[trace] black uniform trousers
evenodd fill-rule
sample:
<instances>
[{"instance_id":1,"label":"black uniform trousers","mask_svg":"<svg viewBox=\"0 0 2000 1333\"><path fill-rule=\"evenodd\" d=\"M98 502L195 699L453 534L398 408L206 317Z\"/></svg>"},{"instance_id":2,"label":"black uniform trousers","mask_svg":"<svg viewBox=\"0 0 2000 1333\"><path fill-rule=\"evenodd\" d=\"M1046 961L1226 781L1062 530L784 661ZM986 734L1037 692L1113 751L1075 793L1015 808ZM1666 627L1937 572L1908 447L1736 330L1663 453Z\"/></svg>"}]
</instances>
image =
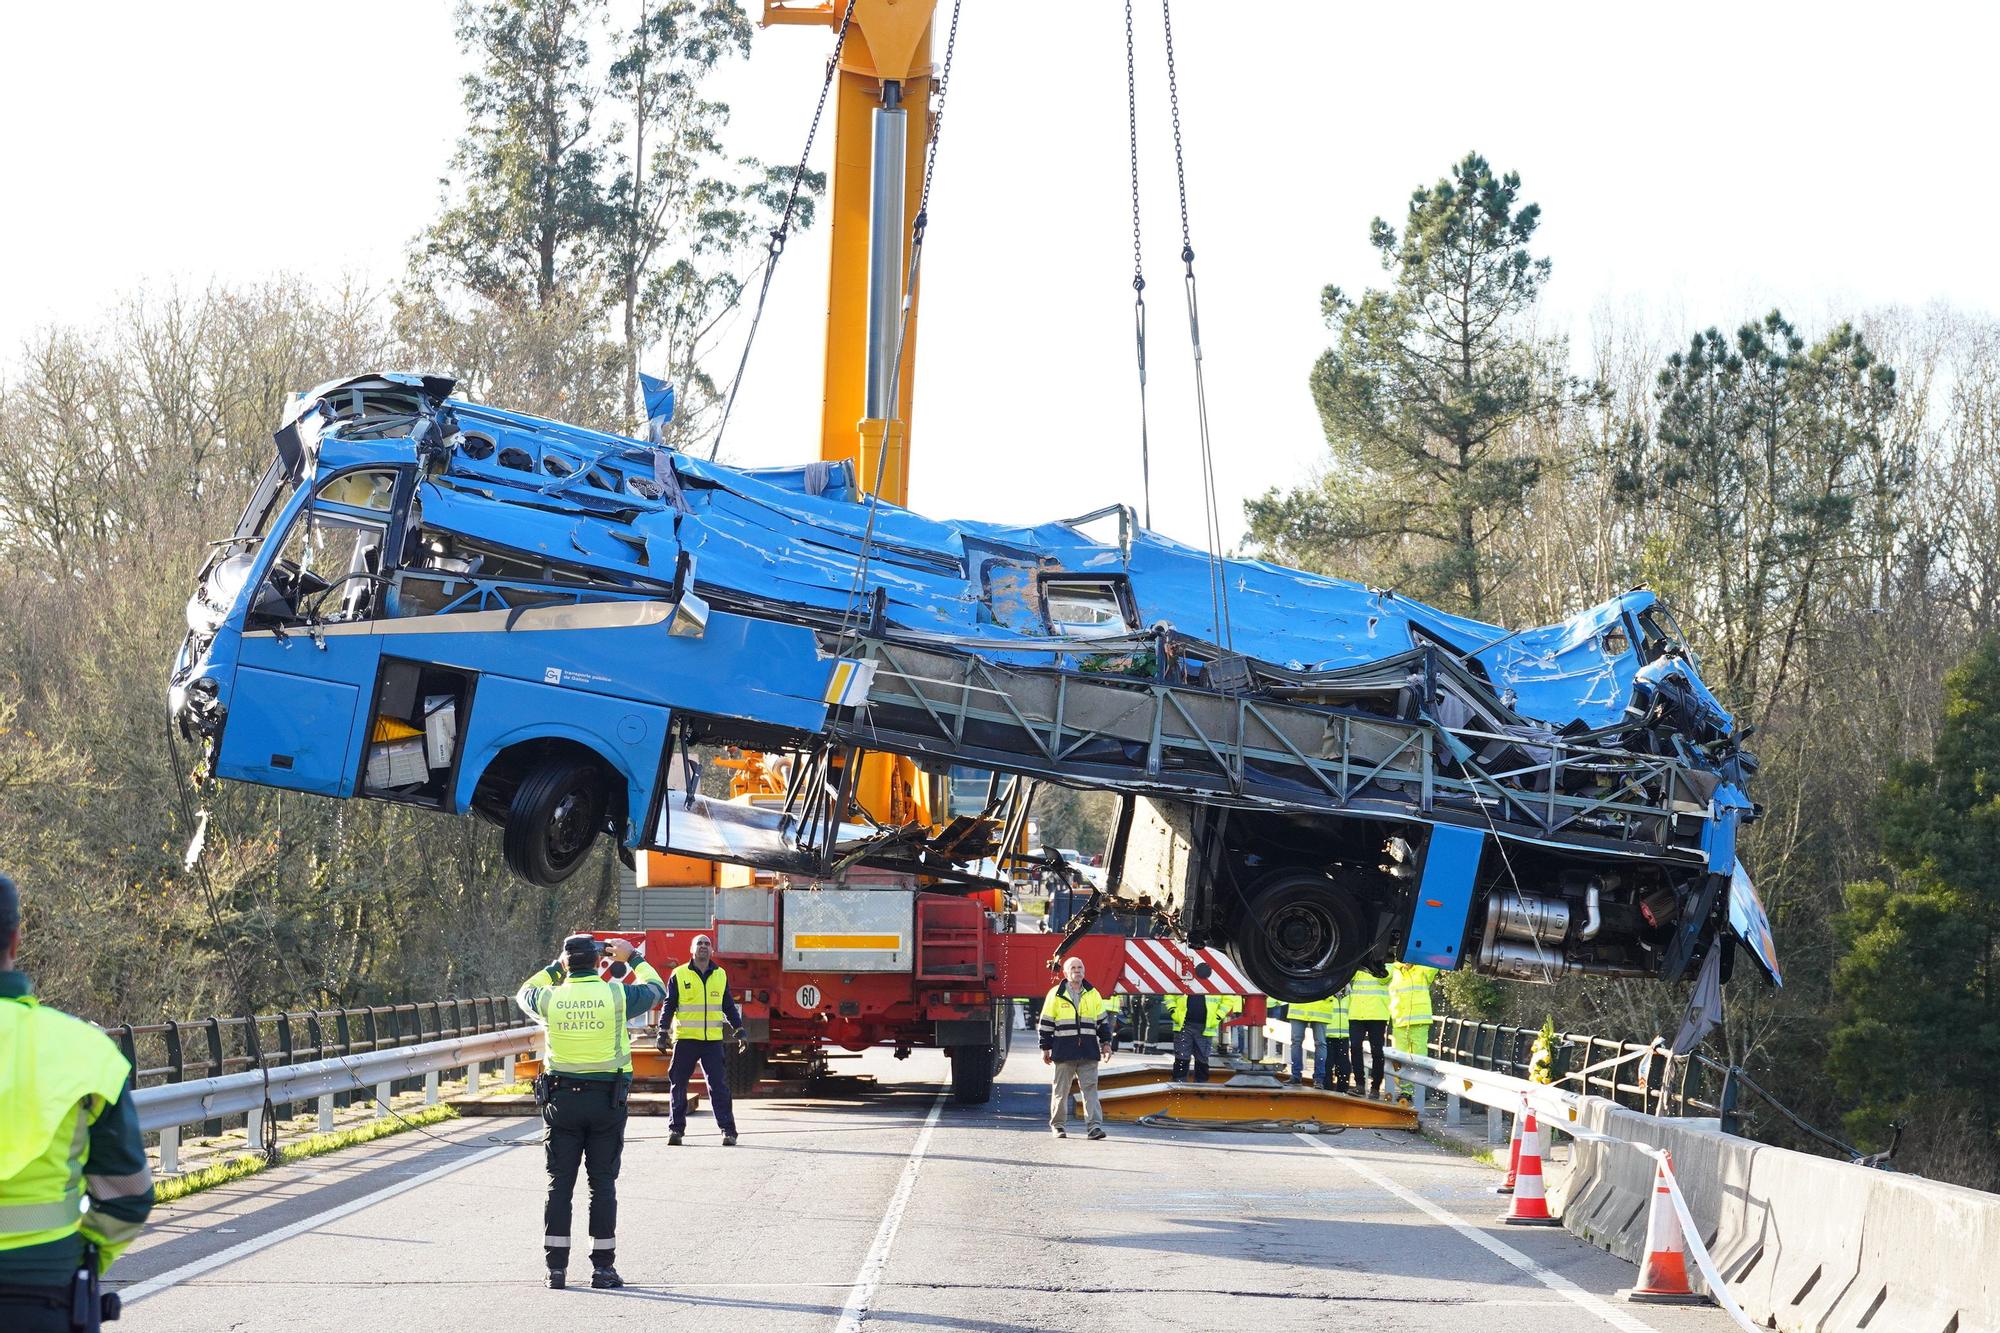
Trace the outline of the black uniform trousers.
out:
<instances>
[{"instance_id":1,"label":"black uniform trousers","mask_svg":"<svg viewBox=\"0 0 2000 1333\"><path fill-rule=\"evenodd\" d=\"M549 1181L545 1210L545 1256L549 1269L566 1269L569 1255L573 1192L580 1165L585 1169L590 1191L588 1223L593 1267L608 1267L614 1263L617 1206L616 1191L628 1114L629 1076L612 1081L557 1077L544 1109L546 1164Z\"/></svg>"},{"instance_id":2,"label":"black uniform trousers","mask_svg":"<svg viewBox=\"0 0 2000 1333\"><path fill-rule=\"evenodd\" d=\"M1358 1090L1379 1092L1384 1078L1385 1057L1384 1051L1387 1021L1350 1019L1351 1063L1353 1080ZM1364 1052L1372 1049L1372 1069L1364 1081Z\"/></svg>"},{"instance_id":3,"label":"black uniform trousers","mask_svg":"<svg viewBox=\"0 0 2000 1333\"><path fill-rule=\"evenodd\" d=\"M0 1328L9 1333L72 1333L76 1327L70 1316L70 1292L68 1288L8 1287L0 1290Z\"/></svg>"},{"instance_id":4,"label":"black uniform trousers","mask_svg":"<svg viewBox=\"0 0 2000 1333\"><path fill-rule=\"evenodd\" d=\"M1352 1034L1350 1021L1350 1034L1328 1039L1327 1081L1317 1084L1323 1090L1330 1090L1334 1087L1346 1087L1350 1083Z\"/></svg>"}]
</instances>

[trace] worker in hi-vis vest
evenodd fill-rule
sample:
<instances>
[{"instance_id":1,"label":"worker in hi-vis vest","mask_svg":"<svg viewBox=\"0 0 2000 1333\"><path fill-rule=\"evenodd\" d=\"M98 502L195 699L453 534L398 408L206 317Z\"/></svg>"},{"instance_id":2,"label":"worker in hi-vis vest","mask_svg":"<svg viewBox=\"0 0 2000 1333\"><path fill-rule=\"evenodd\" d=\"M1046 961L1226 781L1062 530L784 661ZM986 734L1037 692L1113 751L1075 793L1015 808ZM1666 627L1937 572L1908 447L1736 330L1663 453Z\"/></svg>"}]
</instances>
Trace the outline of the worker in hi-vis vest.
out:
<instances>
[{"instance_id":1,"label":"worker in hi-vis vest","mask_svg":"<svg viewBox=\"0 0 2000 1333\"><path fill-rule=\"evenodd\" d=\"M1330 1090L1333 1066L1328 1045L1330 1039L1329 1024L1334 1015L1337 997L1331 995L1315 1000L1288 1004L1290 1082L1302 1083L1306 1037L1311 1036L1314 1050L1314 1086ZM1337 1065L1344 1071L1346 1062L1343 1054ZM1345 1032L1341 1036L1341 1045L1345 1045Z\"/></svg>"},{"instance_id":2,"label":"worker in hi-vis vest","mask_svg":"<svg viewBox=\"0 0 2000 1333\"><path fill-rule=\"evenodd\" d=\"M1064 961L1061 980L1046 994L1038 1020L1039 1042L1045 1064L1052 1065L1050 1128L1055 1138L1066 1138L1071 1086L1081 1092L1086 1120L1086 1137L1094 1141L1106 1138L1098 1092L1098 1066L1110 1057L1115 1042L1110 1008L1087 979L1084 962L1073 955Z\"/></svg>"},{"instance_id":3,"label":"worker in hi-vis vest","mask_svg":"<svg viewBox=\"0 0 2000 1333\"><path fill-rule=\"evenodd\" d=\"M656 971L625 939L611 939L614 979L601 978L597 967L606 946L590 934L576 934L565 939L562 956L520 986L517 1005L547 1027L548 1067L536 1081L536 1097L545 1125L545 1165L549 1180L544 1213L544 1245L548 1287L564 1289L571 1242L572 1199L579 1165L585 1169L590 1189L589 1223L593 1288L619 1288L625 1284L615 1269L616 1189L627 1122L632 1069L627 1022L629 1015L645 1013L665 998L666 987Z\"/></svg>"},{"instance_id":4,"label":"worker in hi-vis vest","mask_svg":"<svg viewBox=\"0 0 2000 1333\"><path fill-rule=\"evenodd\" d=\"M1193 1082L1205 1084L1208 1079L1213 1043L1221 1018L1221 1010L1214 997L1197 992L1192 994L1172 994L1165 997L1165 1010L1174 1027L1174 1058L1170 1079L1174 1081L1188 1081L1191 1061Z\"/></svg>"},{"instance_id":5,"label":"worker in hi-vis vest","mask_svg":"<svg viewBox=\"0 0 2000 1333\"><path fill-rule=\"evenodd\" d=\"M690 961L674 969L669 978L666 1007L660 1019L660 1033L672 1032L672 1056L669 1069L670 1105L669 1146L682 1145L688 1116L687 1087L697 1063L702 1070L715 1120L723 1135L723 1146L735 1146L738 1137L727 1070L726 1029L733 1029L740 1047L746 1027L733 997L729 994L727 973L713 958L710 937L698 934L691 943Z\"/></svg>"},{"instance_id":6,"label":"worker in hi-vis vest","mask_svg":"<svg viewBox=\"0 0 2000 1333\"><path fill-rule=\"evenodd\" d=\"M99 1277L140 1232L153 1206L153 1185L132 1096L132 1066L112 1041L94 1026L36 1002L27 975L14 970L22 918L20 896L12 882L0 875L0 1328L9 1333L60 1333L98 1329L101 1320L118 1318L118 1297L99 1291Z\"/></svg>"},{"instance_id":7,"label":"worker in hi-vis vest","mask_svg":"<svg viewBox=\"0 0 2000 1333\"><path fill-rule=\"evenodd\" d=\"M1427 1055L1433 1014L1431 984L1439 971L1432 966L1394 961L1390 966L1390 992L1392 1021L1391 1046L1398 1051ZM1399 1097L1414 1098L1414 1085L1407 1080L1398 1078L1396 1091Z\"/></svg>"},{"instance_id":8,"label":"worker in hi-vis vest","mask_svg":"<svg viewBox=\"0 0 2000 1333\"><path fill-rule=\"evenodd\" d=\"M1350 1094L1354 1088L1351 1073L1351 1034L1349 1014L1350 996L1348 989L1344 988L1328 1000L1330 1009L1326 1027L1332 1071L1331 1090Z\"/></svg>"},{"instance_id":9,"label":"worker in hi-vis vest","mask_svg":"<svg viewBox=\"0 0 2000 1333\"><path fill-rule=\"evenodd\" d=\"M1384 1074L1384 1044L1391 1013L1388 968L1385 963L1370 959L1355 972L1349 986L1350 1059L1357 1092L1376 1098L1381 1097ZM1371 1050L1373 1055L1372 1068L1364 1072L1364 1055Z\"/></svg>"}]
</instances>

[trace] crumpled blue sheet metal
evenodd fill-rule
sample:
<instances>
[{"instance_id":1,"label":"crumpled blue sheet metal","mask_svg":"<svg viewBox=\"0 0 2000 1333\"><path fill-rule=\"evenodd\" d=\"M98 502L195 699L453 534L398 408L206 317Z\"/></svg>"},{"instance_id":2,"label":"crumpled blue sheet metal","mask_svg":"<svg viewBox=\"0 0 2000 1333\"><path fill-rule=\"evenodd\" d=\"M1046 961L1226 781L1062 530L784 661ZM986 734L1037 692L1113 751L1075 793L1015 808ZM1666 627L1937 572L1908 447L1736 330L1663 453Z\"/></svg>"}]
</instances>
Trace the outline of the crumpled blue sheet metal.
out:
<instances>
[{"instance_id":1,"label":"crumpled blue sheet metal","mask_svg":"<svg viewBox=\"0 0 2000 1333\"><path fill-rule=\"evenodd\" d=\"M700 585L832 616L861 620L878 597L892 629L955 640L998 661L1051 663L1051 644L1078 653L1093 651L1089 639L1056 641L1031 592L1042 575L1115 576L1126 581L1140 633L1158 626L1290 671L1329 671L1380 661L1431 641L1484 666L1495 692L1521 716L1555 727L1607 727L1623 717L1638 666L1639 617L1654 605L1653 593L1638 588L1554 624L1515 631L1449 613L1389 591L1252 559L1226 559L1227 627L1217 624L1208 553L1132 524L1122 538L1101 539L1067 522L1016 525L973 520L939 520L858 495L849 463L743 470L670 451L654 454L636 441L467 403L454 403L464 423L537 453L536 474L545 483L540 455L556 451L574 468L643 456L678 483L664 502L628 503L624 515L602 513L611 503L584 486L537 498L544 511L514 509L524 543L553 557L581 558L635 575L668 576L682 550L692 556ZM448 493L431 516L453 527L472 497ZM490 458L473 466L455 459L451 472L499 481L503 470Z\"/></svg>"},{"instance_id":2,"label":"crumpled blue sheet metal","mask_svg":"<svg viewBox=\"0 0 2000 1333\"><path fill-rule=\"evenodd\" d=\"M833 493L811 497L792 487L789 473L769 478L680 457L673 462L695 499L680 525L681 540L697 557L703 581L745 589L775 588L821 609L846 612L884 588L888 620L898 627L972 638L980 649L1013 658L1012 648L1049 635L1046 626L998 618L978 565L981 556L1067 574L1127 576L1141 630L1160 623L1195 639L1219 643L1208 553L1142 528L1131 533L1129 552L1059 521L1026 527L969 520L937 521L885 503L877 509L870 560L858 598L855 570L869 505ZM1420 645L1415 630L1483 663L1501 697L1523 715L1560 727L1575 721L1595 729L1621 718L1638 664L1631 618L1653 606L1654 594L1641 588L1601 603L1557 624L1515 632L1345 579L1310 574L1259 560L1225 559L1229 648L1250 658L1300 671L1331 670L1381 660Z\"/></svg>"}]
</instances>

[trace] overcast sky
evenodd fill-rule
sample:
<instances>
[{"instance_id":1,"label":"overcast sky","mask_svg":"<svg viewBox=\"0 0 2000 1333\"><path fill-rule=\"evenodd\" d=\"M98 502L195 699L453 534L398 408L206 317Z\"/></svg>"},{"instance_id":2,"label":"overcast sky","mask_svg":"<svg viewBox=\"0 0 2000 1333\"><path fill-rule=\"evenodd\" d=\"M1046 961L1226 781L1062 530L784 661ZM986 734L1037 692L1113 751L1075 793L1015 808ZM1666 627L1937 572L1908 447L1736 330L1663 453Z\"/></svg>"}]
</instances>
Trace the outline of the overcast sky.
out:
<instances>
[{"instance_id":1,"label":"overcast sky","mask_svg":"<svg viewBox=\"0 0 2000 1333\"><path fill-rule=\"evenodd\" d=\"M1175 7L1191 209L1226 535L1240 534L1242 497L1302 478L1323 449L1304 379L1327 338L1316 307L1325 282L1356 289L1380 279L1366 230L1470 148L1523 177L1524 197L1543 205L1549 326L1584 337L1595 314L1636 311L1676 342L1699 326L1735 323L1780 302L1816 329L1827 315L1888 303L2000 311L2000 271L1987 250L2000 184L1989 162L1996 10L1957 4L1369 5L1267 0L1179 0ZM394 282L406 243L431 218L461 111L450 5L430 2L91 4L0 7L6 207L0 210L0 362L49 321L91 323L126 293L293 273L321 281ZM913 440L913 503L937 514L1033 521L1138 498L1122 7L1116 0L966 0L927 245ZM1140 61L1156 526L1197 543L1203 532L1158 9L1142 0ZM728 449L739 463L787 463L815 456L826 271L823 230L796 238L782 265ZM727 71L714 91L735 108L731 149L785 162L801 145L831 34L789 26L759 33L751 60Z\"/></svg>"}]
</instances>

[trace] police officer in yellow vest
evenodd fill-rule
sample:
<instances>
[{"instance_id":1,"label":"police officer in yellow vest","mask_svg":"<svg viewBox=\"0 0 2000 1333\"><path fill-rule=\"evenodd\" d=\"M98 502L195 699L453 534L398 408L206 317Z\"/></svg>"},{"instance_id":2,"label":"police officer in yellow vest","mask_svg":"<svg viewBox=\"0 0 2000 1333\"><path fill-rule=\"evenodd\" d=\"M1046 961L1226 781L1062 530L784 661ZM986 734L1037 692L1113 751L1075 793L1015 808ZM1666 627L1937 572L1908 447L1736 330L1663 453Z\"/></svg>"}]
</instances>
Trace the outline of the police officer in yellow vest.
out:
<instances>
[{"instance_id":1,"label":"police officer in yellow vest","mask_svg":"<svg viewBox=\"0 0 2000 1333\"><path fill-rule=\"evenodd\" d=\"M668 983L666 1007L659 1022L664 1033L671 1022L673 1050L669 1071L670 1095L669 1146L681 1146L687 1122L687 1084L697 1064L701 1067L715 1119L723 1134L723 1146L734 1146L738 1139L731 1092L728 1084L725 1022L742 1042L745 1025L728 987L727 972L713 960L711 942L705 934L692 940L690 961L673 970Z\"/></svg>"},{"instance_id":2,"label":"police officer in yellow vest","mask_svg":"<svg viewBox=\"0 0 2000 1333\"><path fill-rule=\"evenodd\" d=\"M27 977L14 969L21 924L20 897L12 882L0 875L0 1328L9 1333L64 1333L97 1329L102 1319L117 1319L117 1296L98 1292L98 1278L140 1231L153 1205L153 1187L132 1096L130 1064L111 1040L89 1024L36 1003Z\"/></svg>"},{"instance_id":3,"label":"police officer in yellow vest","mask_svg":"<svg viewBox=\"0 0 2000 1333\"><path fill-rule=\"evenodd\" d=\"M1423 965L1397 961L1390 964L1390 991L1392 1024L1391 1047L1399 1051L1427 1054L1433 1011L1430 987L1439 969ZM1409 1097L1413 1096L1413 1084L1400 1078L1397 1082L1398 1096Z\"/></svg>"},{"instance_id":4,"label":"police officer in yellow vest","mask_svg":"<svg viewBox=\"0 0 2000 1333\"><path fill-rule=\"evenodd\" d=\"M1384 1044L1391 1013L1387 963L1370 959L1355 973L1349 987L1350 1058L1356 1090L1372 1097L1380 1098L1384 1073ZM1373 1068L1364 1076L1364 1055L1372 1049Z\"/></svg>"},{"instance_id":5,"label":"police officer in yellow vest","mask_svg":"<svg viewBox=\"0 0 2000 1333\"><path fill-rule=\"evenodd\" d=\"M608 982L597 973L604 944L586 933L566 938L562 957L524 983L516 997L520 1007L547 1027L548 1067L535 1088L545 1124L546 1169L550 1181L545 1204L544 1243L548 1287L564 1289L571 1241L572 1201L579 1165L585 1169L590 1187L589 1224L593 1288L617 1288L625 1285L615 1268L616 1190L626 1126L632 1070L627 1019L657 1006L666 995L665 983L628 941L614 938L610 945L619 979Z\"/></svg>"}]
</instances>

